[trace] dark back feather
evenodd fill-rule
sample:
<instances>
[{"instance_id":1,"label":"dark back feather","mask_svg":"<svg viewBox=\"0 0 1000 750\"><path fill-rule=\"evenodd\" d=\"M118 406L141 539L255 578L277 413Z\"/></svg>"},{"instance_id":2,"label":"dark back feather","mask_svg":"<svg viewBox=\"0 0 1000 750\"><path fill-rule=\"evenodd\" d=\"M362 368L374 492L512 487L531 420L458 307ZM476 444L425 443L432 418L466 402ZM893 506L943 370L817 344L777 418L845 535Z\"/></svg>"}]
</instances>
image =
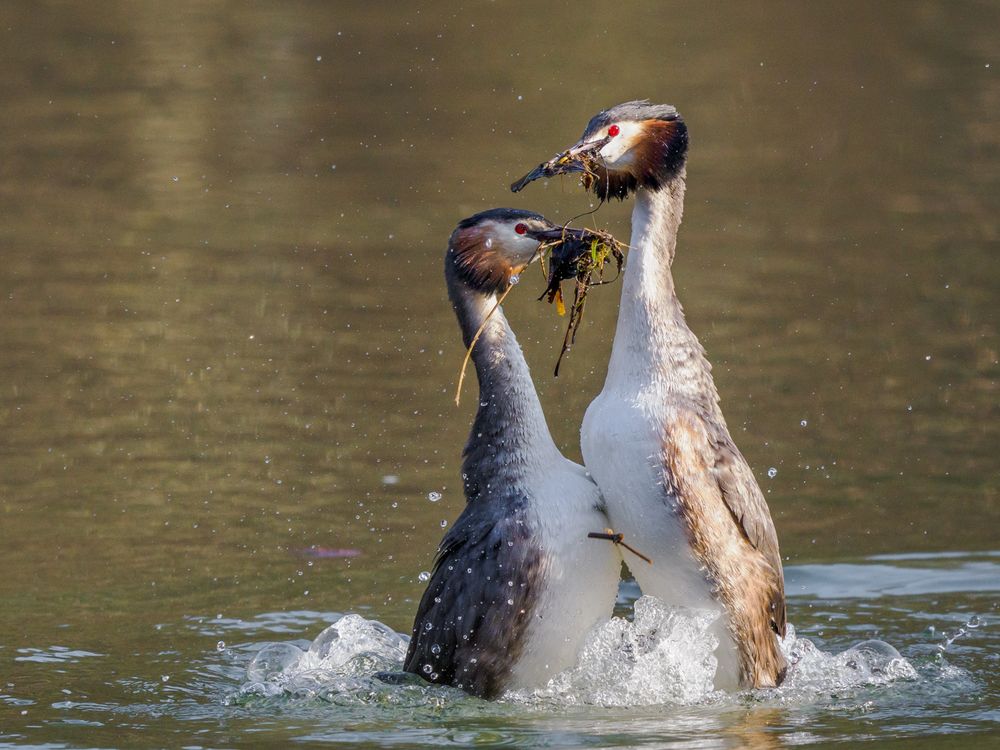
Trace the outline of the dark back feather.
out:
<instances>
[{"instance_id":1,"label":"dark back feather","mask_svg":"<svg viewBox=\"0 0 1000 750\"><path fill-rule=\"evenodd\" d=\"M418 607L413 633L404 668L431 682L459 687L478 697L494 698L503 692L521 652L543 580L544 555L535 542L526 510L527 498L516 498L516 488L506 498L488 506L468 505L440 546L431 580ZM502 508L502 512L489 512L494 508Z\"/></svg>"}]
</instances>

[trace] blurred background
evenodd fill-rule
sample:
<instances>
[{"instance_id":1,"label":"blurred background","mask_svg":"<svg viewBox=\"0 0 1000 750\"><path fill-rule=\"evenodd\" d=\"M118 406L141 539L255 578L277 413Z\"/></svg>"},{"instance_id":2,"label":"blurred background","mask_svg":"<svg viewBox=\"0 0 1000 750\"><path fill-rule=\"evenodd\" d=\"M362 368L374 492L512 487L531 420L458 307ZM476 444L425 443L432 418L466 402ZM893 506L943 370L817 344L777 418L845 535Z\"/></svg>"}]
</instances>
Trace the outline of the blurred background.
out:
<instances>
[{"instance_id":1,"label":"blurred background","mask_svg":"<svg viewBox=\"0 0 1000 750\"><path fill-rule=\"evenodd\" d=\"M460 409L451 400L464 350L443 287L442 256L455 222L494 205L531 208L561 222L593 205L570 177L509 194L509 182L576 139L596 111L632 97L677 105L691 131L687 202L674 272L690 323L709 352L731 430L766 492L789 565L856 560L872 554L997 550L1000 177L1000 7L990 2L713 3L399 4L296 2L4 2L0 7L0 488L0 663L21 649L68 641L92 652L134 652L158 624L192 616L244 617L285 610L360 611L407 633L435 545L463 505L458 463L476 402L471 381ZM540 274L527 274L505 308L526 352L557 443L575 459L582 411L601 388L617 310L618 286L595 289L578 342L555 380L551 375L566 321L535 298L544 287ZM627 239L631 205L614 203L586 221ZM149 660L137 656L123 672L156 672ZM39 694L57 693L48 677L35 677Z\"/></svg>"}]
</instances>

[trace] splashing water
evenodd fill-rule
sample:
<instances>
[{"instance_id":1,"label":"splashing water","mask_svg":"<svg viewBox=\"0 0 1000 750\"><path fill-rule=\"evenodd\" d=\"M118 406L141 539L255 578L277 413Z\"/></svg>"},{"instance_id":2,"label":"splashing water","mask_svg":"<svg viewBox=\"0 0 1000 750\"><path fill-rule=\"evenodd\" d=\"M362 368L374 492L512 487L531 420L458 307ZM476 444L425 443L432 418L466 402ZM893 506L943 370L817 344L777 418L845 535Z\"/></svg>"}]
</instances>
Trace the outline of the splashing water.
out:
<instances>
[{"instance_id":1,"label":"splashing water","mask_svg":"<svg viewBox=\"0 0 1000 750\"><path fill-rule=\"evenodd\" d=\"M945 635L944 641L938 645L938 649L942 653L946 652L955 641L968 635L970 631L981 627L984 625L982 618L977 615L973 615L965 624L950 635Z\"/></svg>"},{"instance_id":2,"label":"splashing water","mask_svg":"<svg viewBox=\"0 0 1000 750\"><path fill-rule=\"evenodd\" d=\"M807 701L822 695L841 694L857 689L887 685L900 680L914 680L918 678L917 670L892 645L880 640L869 640L858 643L838 654L826 654L808 639L796 637L793 625L788 625L786 636L781 645L790 666L785 680L780 688L770 691L786 702L793 700Z\"/></svg>"},{"instance_id":3,"label":"splashing water","mask_svg":"<svg viewBox=\"0 0 1000 750\"><path fill-rule=\"evenodd\" d=\"M595 628L588 638L575 667L555 676L540 689L507 692L503 702L544 706L594 705L612 707L721 703L741 701L740 696L714 690L716 636L710 631L717 613L670 608L651 596L635 601L633 621L615 617ZM400 673L410 638L374 620L351 614L339 617L304 650L291 643L270 643L257 652L247 668L247 681L229 701L241 703L256 697L316 698L339 704L443 705L468 698L458 690L429 684L416 676ZM825 653L809 640L797 637L791 624L781 647L789 662L788 676L781 688L751 691L758 699L788 703L811 702L817 698L919 679L917 671L891 644L876 640L863 641L838 654Z\"/></svg>"},{"instance_id":4,"label":"splashing water","mask_svg":"<svg viewBox=\"0 0 1000 750\"><path fill-rule=\"evenodd\" d=\"M669 608L653 597L644 596L634 603L634 621L615 617L595 629L583 647L577 666L553 678L544 689L508 694L509 698L522 701L556 702L571 705L581 703L620 707L665 704L693 704L713 694L713 681L717 664L714 652L719 640L708 630L719 614L712 612Z\"/></svg>"},{"instance_id":5,"label":"splashing water","mask_svg":"<svg viewBox=\"0 0 1000 750\"><path fill-rule=\"evenodd\" d=\"M363 695L376 687L378 674L383 671L401 669L410 638L375 620L368 620L355 613L342 616L320 633L305 651L291 643L272 643L265 646L254 656L247 669L247 684L242 687L237 699L258 696L274 697L286 694L298 697L317 697L337 703L337 696Z\"/></svg>"}]
</instances>

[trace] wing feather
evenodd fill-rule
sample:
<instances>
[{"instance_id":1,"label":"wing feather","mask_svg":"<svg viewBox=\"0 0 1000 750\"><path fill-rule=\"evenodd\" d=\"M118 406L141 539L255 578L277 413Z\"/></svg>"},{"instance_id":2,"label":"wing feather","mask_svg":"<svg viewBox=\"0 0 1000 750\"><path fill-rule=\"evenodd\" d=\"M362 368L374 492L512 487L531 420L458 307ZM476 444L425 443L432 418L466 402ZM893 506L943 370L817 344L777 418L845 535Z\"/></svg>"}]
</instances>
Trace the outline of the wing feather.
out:
<instances>
[{"instance_id":1,"label":"wing feather","mask_svg":"<svg viewBox=\"0 0 1000 750\"><path fill-rule=\"evenodd\" d=\"M706 510L717 506L720 499L742 536L761 556L758 565L766 582L769 617L773 630L783 636L785 632L786 612L783 573L777 535L768 506L748 464L734 443L724 425L703 418L696 409L683 411L669 431L666 461L667 470L681 495L697 499L697 506ZM699 519L693 508L688 511L689 523L700 538L696 543L696 550L701 546L707 568L712 569L712 558L720 551L712 547L722 543L719 529L708 519ZM711 571L718 575L722 571Z\"/></svg>"},{"instance_id":2,"label":"wing feather","mask_svg":"<svg viewBox=\"0 0 1000 750\"><path fill-rule=\"evenodd\" d=\"M533 541L522 501L513 513L503 515L464 512L441 543L431 580L419 605L404 669L432 682L457 686L477 696L491 698L502 693L521 648L525 630L530 622L544 572L544 555Z\"/></svg>"}]
</instances>

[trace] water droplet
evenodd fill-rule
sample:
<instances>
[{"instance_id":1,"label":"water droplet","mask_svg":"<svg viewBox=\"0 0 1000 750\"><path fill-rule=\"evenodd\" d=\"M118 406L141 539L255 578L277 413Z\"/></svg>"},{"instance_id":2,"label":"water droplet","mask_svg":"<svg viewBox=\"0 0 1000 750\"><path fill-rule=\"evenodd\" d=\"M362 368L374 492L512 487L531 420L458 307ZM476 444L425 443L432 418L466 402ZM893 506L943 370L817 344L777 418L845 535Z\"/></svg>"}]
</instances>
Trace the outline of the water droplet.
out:
<instances>
[{"instance_id":1,"label":"water droplet","mask_svg":"<svg viewBox=\"0 0 1000 750\"><path fill-rule=\"evenodd\" d=\"M168 682L170 678L170 676L168 675L162 675L161 677L161 681L164 683Z\"/></svg>"},{"instance_id":2,"label":"water droplet","mask_svg":"<svg viewBox=\"0 0 1000 750\"><path fill-rule=\"evenodd\" d=\"M421 571L418 575L418 580L422 582L426 582L430 580L431 574L427 571Z\"/></svg>"},{"instance_id":3,"label":"water droplet","mask_svg":"<svg viewBox=\"0 0 1000 750\"><path fill-rule=\"evenodd\" d=\"M441 520L440 524L441 528L443 528L447 527L448 523L448 521L446 520Z\"/></svg>"},{"instance_id":4,"label":"water droplet","mask_svg":"<svg viewBox=\"0 0 1000 750\"><path fill-rule=\"evenodd\" d=\"M800 421L800 425L801 427L805 427L808 425L808 421L804 419Z\"/></svg>"},{"instance_id":5,"label":"water droplet","mask_svg":"<svg viewBox=\"0 0 1000 750\"><path fill-rule=\"evenodd\" d=\"M437 502L442 499L442 494L436 491L428 492L427 499L431 502Z\"/></svg>"},{"instance_id":6,"label":"water droplet","mask_svg":"<svg viewBox=\"0 0 1000 750\"><path fill-rule=\"evenodd\" d=\"M982 618L978 615L973 615L967 623L967 627L975 629L980 627L984 624Z\"/></svg>"},{"instance_id":7,"label":"water droplet","mask_svg":"<svg viewBox=\"0 0 1000 750\"><path fill-rule=\"evenodd\" d=\"M770 467L767 471L767 476L772 479L776 477L778 472L776 468L774 467Z\"/></svg>"},{"instance_id":8,"label":"water droplet","mask_svg":"<svg viewBox=\"0 0 1000 750\"><path fill-rule=\"evenodd\" d=\"M217 642L216 647L217 651L221 652L226 650L226 645L224 641L221 640Z\"/></svg>"},{"instance_id":9,"label":"water droplet","mask_svg":"<svg viewBox=\"0 0 1000 750\"><path fill-rule=\"evenodd\" d=\"M435 655L437 655L441 653L441 646L438 644L434 644L431 648L431 653Z\"/></svg>"},{"instance_id":10,"label":"water droplet","mask_svg":"<svg viewBox=\"0 0 1000 750\"><path fill-rule=\"evenodd\" d=\"M427 664L423 665L422 670L425 674L429 675L433 672L433 668L430 664Z\"/></svg>"},{"instance_id":11,"label":"water droplet","mask_svg":"<svg viewBox=\"0 0 1000 750\"><path fill-rule=\"evenodd\" d=\"M507 602L508 605L513 605L514 603L513 599L508 599Z\"/></svg>"},{"instance_id":12,"label":"water droplet","mask_svg":"<svg viewBox=\"0 0 1000 750\"><path fill-rule=\"evenodd\" d=\"M426 624L425 622L424 630L429 632L429 631L433 630L433 624L429 622L427 622Z\"/></svg>"},{"instance_id":13,"label":"water droplet","mask_svg":"<svg viewBox=\"0 0 1000 750\"><path fill-rule=\"evenodd\" d=\"M519 275L512 275L510 278L510 283L511 285L515 285L519 283Z\"/></svg>"},{"instance_id":14,"label":"water droplet","mask_svg":"<svg viewBox=\"0 0 1000 750\"><path fill-rule=\"evenodd\" d=\"M484 244L487 249L491 249L493 245L493 239L490 237L488 237L485 242Z\"/></svg>"}]
</instances>

